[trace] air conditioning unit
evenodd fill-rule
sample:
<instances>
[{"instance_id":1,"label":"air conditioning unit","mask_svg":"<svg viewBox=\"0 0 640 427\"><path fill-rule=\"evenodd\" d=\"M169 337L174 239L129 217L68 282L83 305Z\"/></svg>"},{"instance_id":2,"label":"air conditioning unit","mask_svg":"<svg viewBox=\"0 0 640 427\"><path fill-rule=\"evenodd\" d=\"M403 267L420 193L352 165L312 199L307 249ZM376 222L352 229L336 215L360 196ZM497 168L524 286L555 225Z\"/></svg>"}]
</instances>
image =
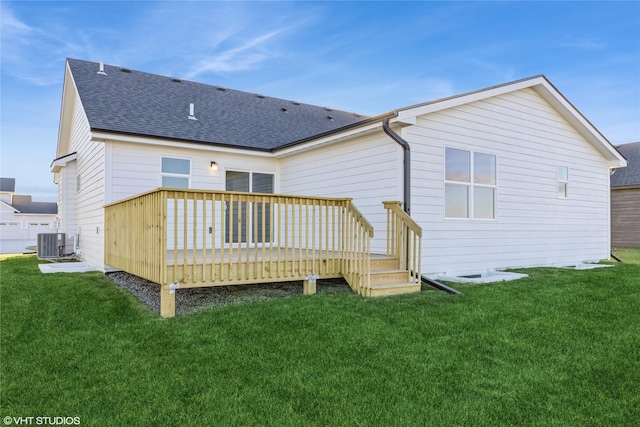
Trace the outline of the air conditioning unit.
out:
<instances>
[{"instance_id":1,"label":"air conditioning unit","mask_svg":"<svg viewBox=\"0 0 640 427\"><path fill-rule=\"evenodd\" d=\"M39 259L56 258L64 257L66 251L65 248L65 233L42 233L37 235L37 256Z\"/></svg>"}]
</instances>

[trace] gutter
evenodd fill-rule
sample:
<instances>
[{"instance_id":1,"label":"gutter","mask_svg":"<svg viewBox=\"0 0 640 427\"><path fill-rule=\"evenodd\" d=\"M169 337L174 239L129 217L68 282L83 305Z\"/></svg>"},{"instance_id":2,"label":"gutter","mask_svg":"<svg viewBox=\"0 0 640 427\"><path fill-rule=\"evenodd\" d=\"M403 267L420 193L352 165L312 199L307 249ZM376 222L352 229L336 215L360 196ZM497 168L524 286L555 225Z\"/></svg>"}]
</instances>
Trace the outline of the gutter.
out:
<instances>
[{"instance_id":1,"label":"gutter","mask_svg":"<svg viewBox=\"0 0 640 427\"><path fill-rule=\"evenodd\" d=\"M389 125L389 118L385 117L382 121L382 127L385 133L403 148L404 152L404 192L403 196L404 200L404 211L410 216L411 202L411 168L410 147L409 143L392 130ZM441 283L431 279L421 274L421 281L435 288L455 295L462 295L462 293Z\"/></svg>"},{"instance_id":2,"label":"gutter","mask_svg":"<svg viewBox=\"0 0 640 427\"><path fill-rule=\"evenodd\" d=\"M403 195L404 201L404 211L410 216L411 204L411 174L410 151L410 146L408 142L402 138L390 128L388 116L382 120L382 127L385 133L403 148L404 152L404 191Z\"/></svg>"}]
</instances>

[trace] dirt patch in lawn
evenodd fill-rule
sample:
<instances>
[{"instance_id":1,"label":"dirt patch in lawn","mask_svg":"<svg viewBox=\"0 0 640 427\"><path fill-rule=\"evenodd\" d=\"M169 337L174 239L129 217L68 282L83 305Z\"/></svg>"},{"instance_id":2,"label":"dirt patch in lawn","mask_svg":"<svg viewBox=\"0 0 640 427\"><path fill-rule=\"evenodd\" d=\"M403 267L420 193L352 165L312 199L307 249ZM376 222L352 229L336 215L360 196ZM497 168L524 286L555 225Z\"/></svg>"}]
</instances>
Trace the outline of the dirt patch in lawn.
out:
<instances>
[{"instance_id":1,"label":"dirt patch in lawn","mask_svg":"<svg viewBox=\"0 0 640 427\"><path fill-rule=\"evenodd\" d=\"M266 284L221 286L213 287L178 289L176 293L176 315L182 315L224 306L294 296L303 294L303 281L294 281L292 282L281 282ZM160 285L133 275L123 272L106 273L108 278L132 294L152 311L159 314L160 300ZM351 292L349 285L342 279L317 280L317 293Z\"/></svg>"}]
</instances>

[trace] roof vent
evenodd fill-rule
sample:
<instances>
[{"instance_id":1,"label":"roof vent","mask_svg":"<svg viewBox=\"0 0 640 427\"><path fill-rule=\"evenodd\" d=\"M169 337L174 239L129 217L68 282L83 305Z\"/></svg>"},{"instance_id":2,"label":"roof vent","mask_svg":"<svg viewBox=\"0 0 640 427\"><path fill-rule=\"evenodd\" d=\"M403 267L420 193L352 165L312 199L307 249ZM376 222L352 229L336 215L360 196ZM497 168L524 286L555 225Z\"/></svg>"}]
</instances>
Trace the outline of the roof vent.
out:
<instances>
[{"instance_id":1,"label":"roof vent","mask_svg":"<svg viewBox=\"0 0 640 427\"><path fill-rule=\"evenodd\" d=\"M301 105L300 102L295 101L291 101L292 103L293 104L299 106L297 105Z\"/></svg>"},{"instance_id":2,"label":"roof vent","mask_svg":"<svg viewBox=\"0 0 640 427\"><path fill-rule=\"evenodd\" d=\"M287 112L289 111L287 109L283 107L282 109L281 107L281 111L286 113Z\"/></svg>"},{"instance_id":3,"label":"roof vent","mask_svg":"<svg viewBox=\"0 0 640 427\"><path fill-rule=\"evenodd\" d=\"M178 83L182 82L182 80L178 78L171 78L171 81L174 82Z\"/></svg>"},{"instance_id":4,"label":"roof vent","mask_svg":"<svg viewBox=\"0 0 640 427\"><path fill-rule=\"evenodd\" d=\"M325 110L329 112L333 111L331 108L325 107L324 108Z\"/></svg>"},{"instance_id":5,"label":"roof vent","mask_svg":"<svg viewBox=\"0 0 640 427\"><path fill-rule=\"evenodd\" d=\"M333 117L329 115L328 117L327 115L327 119L333 121Z\"/></svg>"},{"instance_id":6,"label":"roof vent","mask_svg":"<svg viewBox=\"0 0 640 427\"><path fill-rule=\"evenodd\" d=\"M121 72L130 73L132 72L132 70L127 68L120 68L120 70Z\"/></svg>"},{"instance_id":7,"label":"roof vent","mask_svg":"<svg viewBox=\"0 0 640 427\"><path fill-rule=\"evenodd\" d=\"M107 75L105 71L104 70L104 64L102 60L100 60L99 67L99 71L96 73L102 75Z\"/></svg>"},{"instance_id":8,"label":"roof vent","mask_svg":"<svg viewBox=\"0 0 640 427\"><path fill-rule=\"evenodd\" d=\"M191 120L199 120L194 116L195 110L194 103L190 103L189 106L189 114L188 119Z\"/></svg>"},{"instance_id":9,"label":"roof vent","mask_svg":"<svg viewBox=\"0 0 640 427\"><path fill-rule=\"evenodd\" d=\"M256 94L256 97L262 99L266 98L265 96L260 94Z\"/></svg>"},{"instance_id":10,"label":"roof vent","mask_svg":"<svg viewBox=\"0 0 640 427\"><path fill-rule=\"evenodd\" d=\"M220 91L226 91L226 88L220 87L215 88Z\"/></svg>"}]
</instances>

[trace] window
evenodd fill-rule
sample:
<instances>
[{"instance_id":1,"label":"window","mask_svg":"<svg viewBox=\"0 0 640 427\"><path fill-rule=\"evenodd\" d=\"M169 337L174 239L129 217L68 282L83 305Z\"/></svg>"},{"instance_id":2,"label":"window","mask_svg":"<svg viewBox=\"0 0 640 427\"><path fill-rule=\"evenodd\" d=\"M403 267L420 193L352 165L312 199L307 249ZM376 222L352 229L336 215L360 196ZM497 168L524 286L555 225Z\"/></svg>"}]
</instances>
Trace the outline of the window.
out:
<instances>
[{"instance_id":1,"label":"window","mask_svg":"<svg viewBox=\"0 0 640 427\"><path fill-rule=\"evenodd\" d=\"M568 173L568 166L557 166L557 190L558 198L567 198L568 194L568 184L569 180Z\"/></svg>"},{"instance_id":2,"label":"window","mask_svg":"<svg viewBox=\"0 0 640 427\"><path fill-rule=\"evenodd\" d=\"M450 148L445 148L445 218L495 219L496 183L496 156L494 155Z\"/></svg>"},{"instance_id":3,"label":"window","mask_svg":"<svg viewBox=\"0 0 640 427\"><path fill-rule=\"evenodd\" d=\"M182 159L162 157L162 187L169 188L189 188L190 170L190 160L186 159Z\"/></svg>"}]
</instances>

